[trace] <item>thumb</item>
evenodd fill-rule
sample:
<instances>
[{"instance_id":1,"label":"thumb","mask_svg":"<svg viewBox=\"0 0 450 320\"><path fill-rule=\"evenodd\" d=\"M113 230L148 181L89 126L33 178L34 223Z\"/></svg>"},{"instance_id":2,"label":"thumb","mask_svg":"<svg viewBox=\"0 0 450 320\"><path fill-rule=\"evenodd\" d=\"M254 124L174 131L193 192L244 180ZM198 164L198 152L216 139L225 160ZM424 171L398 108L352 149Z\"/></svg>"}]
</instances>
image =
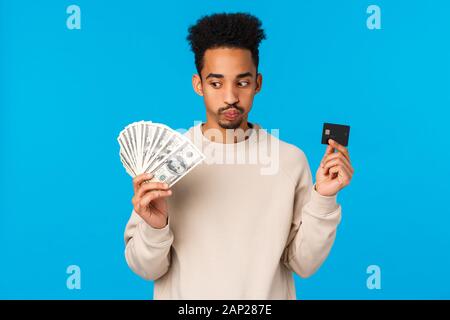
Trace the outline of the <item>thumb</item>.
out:
<instances>
[{"instance_id":1,"label":"thumb","mask_svg":"<svg viewBox=\"0 0 450 320\"><path fill-rule=\"evenodd\" d=\"M324 155L321 161L321 163L324 161L327 156L333 153L334 153L334 149L331 145L327 145L327 147L325 151Z\"/></svg>"}]
</instances>

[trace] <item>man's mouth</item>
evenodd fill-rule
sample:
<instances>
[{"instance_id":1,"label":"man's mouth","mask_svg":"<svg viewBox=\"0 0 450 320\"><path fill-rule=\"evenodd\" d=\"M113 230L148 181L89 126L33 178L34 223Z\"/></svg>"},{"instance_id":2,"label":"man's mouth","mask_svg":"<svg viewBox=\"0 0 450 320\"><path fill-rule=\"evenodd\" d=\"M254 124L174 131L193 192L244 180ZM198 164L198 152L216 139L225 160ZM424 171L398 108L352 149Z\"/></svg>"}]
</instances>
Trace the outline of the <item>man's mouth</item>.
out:
<instances>
[{"instance_id":1,"label":"man's mouth","mask_svg":"<svg viewBox=\"0 0 450 320\"><path fill-rule=\"evenodd\" d=\"M227 120L231 121L236 119L240 116L241 112L238 109L234 108L229 108L231 109L227 109L223 114L226 120Z\"/></svg>"}]
</instances>

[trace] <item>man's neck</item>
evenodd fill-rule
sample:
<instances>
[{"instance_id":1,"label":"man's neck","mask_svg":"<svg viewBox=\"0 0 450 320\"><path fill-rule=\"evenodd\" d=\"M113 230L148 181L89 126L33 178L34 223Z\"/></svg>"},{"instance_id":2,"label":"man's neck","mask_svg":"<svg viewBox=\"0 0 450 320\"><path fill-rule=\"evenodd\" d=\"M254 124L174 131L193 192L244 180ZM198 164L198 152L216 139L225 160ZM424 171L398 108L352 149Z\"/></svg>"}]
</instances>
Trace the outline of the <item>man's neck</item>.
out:
<instances>
[{"instance_id":1,"label":"man's neck","mask_svg":"<svg viewBox=\"0 0 450 320\"><path fill-rule=\"evenodd\" d=\"M206 121L208 122L201 124L201 130L204 136L208 139L214 142L221 143L231 144L232 143L237 143L247 139L253 126L253 124L244 120L239 127L235 129L226 129L220 126L219 124Z\"/></svg>"}]
</instances>

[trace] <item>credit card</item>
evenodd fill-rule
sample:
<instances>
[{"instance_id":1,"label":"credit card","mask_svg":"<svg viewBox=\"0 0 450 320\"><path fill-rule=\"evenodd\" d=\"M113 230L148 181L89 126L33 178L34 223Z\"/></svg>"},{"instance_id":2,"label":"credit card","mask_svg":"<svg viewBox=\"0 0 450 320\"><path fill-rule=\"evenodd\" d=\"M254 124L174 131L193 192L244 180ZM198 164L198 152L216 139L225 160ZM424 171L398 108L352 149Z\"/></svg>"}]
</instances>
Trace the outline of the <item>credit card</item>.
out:
<instances>
[{"instance_id":1,"label":"credit card","mask_svg":"<svg viewBox=\"0 0 450 320\"><path fill-rule=\"evenodd\" d=\"M322 138L322 144L328 144L328 139L332 139L339 143L340 144L346 147L348 144L350 130L350 126L346 125L328 123L324 123L323 125Z\"/></svg>"}]
</instances>

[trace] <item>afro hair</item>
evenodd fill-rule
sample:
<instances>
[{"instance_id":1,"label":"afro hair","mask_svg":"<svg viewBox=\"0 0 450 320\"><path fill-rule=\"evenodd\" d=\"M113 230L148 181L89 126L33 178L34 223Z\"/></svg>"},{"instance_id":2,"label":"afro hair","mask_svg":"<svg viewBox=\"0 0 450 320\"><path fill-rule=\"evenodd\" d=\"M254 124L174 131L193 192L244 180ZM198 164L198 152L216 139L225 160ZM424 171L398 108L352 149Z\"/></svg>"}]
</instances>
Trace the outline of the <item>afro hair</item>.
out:
<instances>
[{"instance_id":1,"label":"afro hair","mask_svg":"<svg viewBox=\"0 0 450 320\"><path fill-rule=\"evenodd\" d=\"M262 40L267 38L261 26L261 21L254 16L246 13L217 13L208 16L204 16L197 21L196 24L189 27L187 39L195 56L195 63L197 71L199 75L203 67L203 62L204 54L206 50L220 47L227 48L236 48L247 49L251 51L253 61L257 70L259 62L259 45Z\"/></svg>"}]
</instances>

